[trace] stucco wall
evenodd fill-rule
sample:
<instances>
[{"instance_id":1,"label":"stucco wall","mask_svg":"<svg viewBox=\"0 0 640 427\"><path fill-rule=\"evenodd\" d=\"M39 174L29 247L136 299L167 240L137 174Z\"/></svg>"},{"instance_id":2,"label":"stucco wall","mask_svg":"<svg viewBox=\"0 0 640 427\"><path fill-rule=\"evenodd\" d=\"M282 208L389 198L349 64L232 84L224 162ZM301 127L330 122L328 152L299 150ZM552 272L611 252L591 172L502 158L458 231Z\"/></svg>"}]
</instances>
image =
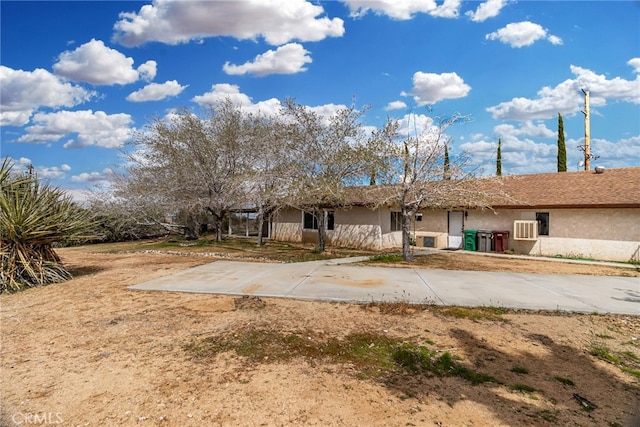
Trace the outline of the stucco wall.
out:
<instances>
[{"instance_id":1,"label":"stucco wall","mask_svg":"<svg viewBox=\"0 0 640 427\"><path fill-rule=\"evenodd\" d=\"M513 220L535 220L535 210L525 209L506 209L497 211L485 210L469 210L464 220L465 229L488 230L506 230L510 232L508 248L519 254L576 257L618 261L640 260L640 209L560 209L538 210L549 213L549 236L541 236L535 241L513 240ZM402 243L401 231L390 232L390 210L386 208L375 211L360 206L349 209L335 211L335 230L327 230L327 244L339 246L378 249L400 247ZM302 213L298 210L289 209L280 211L273 226L272 235L275 240L317 242L317 230L302 230ZM422 211L423 219L412 224L412 232L419 236L437 236L437 247L447 247L448 224L446 211Z\"/></svg>"},{"instance_id":2,"label":"stucco wall","mask_svg":"<svg viewBox=\"0 0 640 427\"><path fill-rule=\"evenodd\" d=\"M547 256L562 256L617 261L627 261L640 259L640 209L550 209L528 210L500 210L495 213L489 210L469 211L465 223L465 229L510 230L509 247L517 253ZM541 236L535 241L513 240L513 220L534 220L536 212L549 212L549 236Z\"/></svg>"},{"instance_id":3,"label":"stucco wall","mask_svg":"<svg viewBox=\"0 0 640 427\"><path fill-rule=\"evenodd\" d=\"M299 210L289 209L281 209L275 216L272 226L272 237L274 240L295 242L302 242L302 215Z\"/></svg>"},{"instance_id":4,"label":"stucco wall","mask_svg":"<svg viewBox=\"0 0 640 427\"><path fill-rule=\"evenodd\" d=\"M391 231L391 210L385 207L375 211L361 206L334 211L335 225L334 230L327 230L326 235L328 244L340 246L360 248L382 249L398 247L402 245L402 231ZM272 233L272 238L276 240L298 242L317 243L317 230L302 230L302 215L299 210L289 209L283 209L278 214L273 224ZM421 235L437 236L438 247L446 247L447 213L443 211L429 211L422 212L423 217L422 221L413 221L411 230L412 234Z\"/></svg>"}]
</instances>

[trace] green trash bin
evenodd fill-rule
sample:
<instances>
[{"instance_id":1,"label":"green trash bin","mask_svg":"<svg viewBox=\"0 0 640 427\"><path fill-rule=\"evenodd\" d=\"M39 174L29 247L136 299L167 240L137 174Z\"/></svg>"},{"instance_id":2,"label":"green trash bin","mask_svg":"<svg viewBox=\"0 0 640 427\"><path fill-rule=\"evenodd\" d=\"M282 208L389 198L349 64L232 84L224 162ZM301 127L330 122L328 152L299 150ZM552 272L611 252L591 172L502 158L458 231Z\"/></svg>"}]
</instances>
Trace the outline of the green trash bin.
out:
<instances>
[{"instance_id":1,"label":"green trash bin","mask_svg":"<svg viewBox=\"0 0 640 427\"><path fill-rule=\"evenodd\" d=\"M468 251L476 251L477 249L476 241L477 239L477 230L464 230L464 249Z\"/></svg>"}]
</instances>

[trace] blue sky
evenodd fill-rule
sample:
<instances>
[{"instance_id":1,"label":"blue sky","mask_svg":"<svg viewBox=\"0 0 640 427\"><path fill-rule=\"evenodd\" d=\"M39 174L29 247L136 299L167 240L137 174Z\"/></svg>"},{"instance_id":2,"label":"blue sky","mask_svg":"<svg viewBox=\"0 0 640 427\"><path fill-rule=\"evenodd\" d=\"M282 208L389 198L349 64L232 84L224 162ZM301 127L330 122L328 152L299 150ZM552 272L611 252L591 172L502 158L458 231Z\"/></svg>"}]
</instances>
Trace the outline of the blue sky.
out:
<instances>
[{"instance_id":1,"label":"blue sky","mask_svg":"<svg viewBox=\"0 0 640 427\"><path fill-rule=\"evenodd\" d=\"M497 142L502 139L503 175L556 171L557 113L564 117L569 170L576 170L583 153L576 147L584 143L583 89L590 91L592 152L600 157L592 163L610 167L640 166L640 1L519 1L497 0L465 2L457 0L312 1L290 0L184 1L158 0L153 2L83 1L1 1L0 98L1 157L12 157L20 169L32 164L40 176L82 198L82 190L107 183L121 161L120 150L136 130L142 130L152 117L163 118L177 108L188 107L197 111L228 97L249 111L275 112L288 96L327 115L344 105L370 106L363 121L366 126L381 126L388 117L425 124L432 118L460 113L471 119L450 129L454 152L471 152L474 166L483 168L485 174L494 173Z\"/></svg>"}]
</instances>

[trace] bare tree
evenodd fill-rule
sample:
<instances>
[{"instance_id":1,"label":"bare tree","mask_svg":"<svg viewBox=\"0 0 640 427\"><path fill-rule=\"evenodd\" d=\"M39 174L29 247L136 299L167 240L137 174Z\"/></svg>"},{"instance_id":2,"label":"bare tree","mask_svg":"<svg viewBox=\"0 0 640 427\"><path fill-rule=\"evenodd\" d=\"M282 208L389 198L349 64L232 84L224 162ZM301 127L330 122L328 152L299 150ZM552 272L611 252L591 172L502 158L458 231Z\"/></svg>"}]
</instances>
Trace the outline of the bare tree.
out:
<instances>
[{"instance_id":1,"label":"bare tree","mask_svg":"<svg viewBox=\"0 0 640 427\"><path fill-rule=\"evenodd\" d=\"M462 116L456 115L432 124L423 130L412 135L402 136L398 134L399 122L390 118L382 129L373 133L369 141L369 147L372 151L377 175L377 182L382 185L370 188L366 197L374 207L387 206L391 205L400 209L402 218L402 253L405 260L411 260L410 235L412 219L419 210L430 208L435 209L482 205L486 199L486 195L480 188L479 181L464 170L468 158L463 155L453 159L449 158L448 151L451 141L446 134L446 130L452 125L466 119Z\"/></svg>"},{"instance_id":2,"label":"bare tree","mask_svg":"<svg viewBox=\"0 0 640 427\"><path fill-rule=\"evenodd\" d=\"M135 150L129 157L128 178L119 185L117 195L128 200L137 199L143 204L161 206L165 212L184 215L185 237L197 239L203 213L212 217L216 232L216 240L222 240L222 227L224 216L243 199L242 172L246 166L247 158L248 138L242 112L228 100L209 111L205 120L188 110L181 110L169 120L156 119L145 131L137 134L132 144Z\"/></svg>"},{"instance_id":3,"label":"bare tree","mask_svg":"<svg viewBox=\"0 0 640 427\"><path fill-rule=\"evenodd\" d=\"M364 111L358 110L353 106L340 109L327 119L305 106L297 104L290 99L285 102L283 110L284 119L287 124L287 147L291 157L291 162L295 175L295 180L291 183L290 204L310 212L315 216L318 232L318 251L324 251L326 239L325 208L339 206L344 203L345 193L345 186L360 179L367 165L363 158L364 136L360 119Z\"/></svg>"},{"instance_id":4,"label":"bare tree","mask_svg":"<svg viewBox=\"0 0 640 427\"><path fill-rule=\"evenodd\" d=\"M263 236L264 223L282 206L286 199L293 180L293 171L291 167L291 154L287 149L284 124L280 116L259 115L249 115L248 122L251 128L250 157L250 167L247 168L244 179L248 204L256 208L258 227L258 246L263 245Z\"/></svg>"}]
</instances>

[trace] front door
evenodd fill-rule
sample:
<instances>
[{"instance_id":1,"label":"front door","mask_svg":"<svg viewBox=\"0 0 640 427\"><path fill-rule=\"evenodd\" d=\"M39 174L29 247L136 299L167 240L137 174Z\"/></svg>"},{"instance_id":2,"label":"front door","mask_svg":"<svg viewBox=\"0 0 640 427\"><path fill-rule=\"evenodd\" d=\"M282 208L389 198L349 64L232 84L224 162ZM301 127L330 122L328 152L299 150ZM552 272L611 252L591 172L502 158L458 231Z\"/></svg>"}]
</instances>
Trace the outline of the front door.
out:
<instances>
[{"instance_id":1,"label":"front door","mask_svg":"<svg viewBox=\"0 0 640 427\"><path fill-rule=\"evenodd\" d=\"M448 248L461 248L463 244L463 229L464 213L460 211L451 211L448 215Z\"/></svg>"}]
</instances>

